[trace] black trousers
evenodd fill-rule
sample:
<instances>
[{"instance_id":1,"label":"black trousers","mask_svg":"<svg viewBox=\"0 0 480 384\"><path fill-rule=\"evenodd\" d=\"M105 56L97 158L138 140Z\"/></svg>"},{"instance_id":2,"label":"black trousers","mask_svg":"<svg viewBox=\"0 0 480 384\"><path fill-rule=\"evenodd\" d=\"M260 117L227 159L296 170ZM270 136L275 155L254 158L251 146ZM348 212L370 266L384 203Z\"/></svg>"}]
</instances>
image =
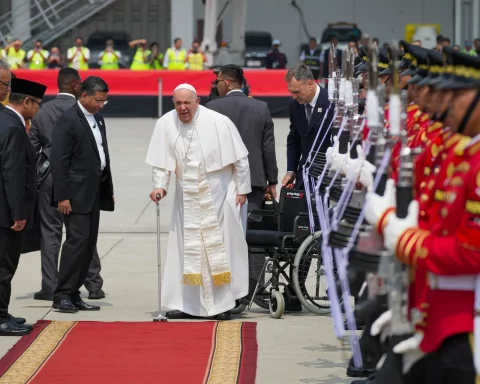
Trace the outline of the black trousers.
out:
<instances>
[{"instance_id":1,"label":"black trousers","mask_svg":"<svg viewBox=\"0 0 480 384\"><path fill-rule=\"evenodd\" d=\"M248 206L248 210L257 210L261 209L263 203L265 198L265 188L261 187L252 186L252 190L253 191L248 194L247 193Z\"/></svg>"},{"instance_id":2,"label":"black trousers","mask_svg":"<svg viewBox=\"0 0 480 384\"><path fill-rule=\"evenodd\" d=\"M90 213L86 214L78 214L73 212L68 215L63 215L66 229L66 240L63 245L61 255L57 286L54 292L54 301L65 299L75 300L80 294L79 289L83 285L88 274L90 264L96 249L98 234L100 214L100 206L99 193L97 193L97 198Z\"/></svg>"},{"instance_id":3,"label":"black trousers","mask_svg":"<svg viewBox=\"0 0 480 384\"><path fill-rule=\"evenodd\" d=\"M51 204L52 196L52 177L51 173L41 184L38 197L39 201L40 222L41 234L41 265L42 281L41 286L42 290L49 292L53 292L58 282L58 260L62 241L63 215ZM85 281L85 286L89 292L96 291L101 289L103 285L103 280L100 274L101 266L99 256L96 248L90 265L89 272Z\"/></svg>"},{"instance_id":4,"label":"black trousers","mask_svg":"<svg viewBox=\"0 0 480 384\"><path fill-rule=\"evenodd\" d=\"M23 236L24 236L24 231L16 232L8 228L0 228L0 319L4 318L8 315L8 310L11 294L11 281L17 269L21 253Z\"/></svg>"},{"instance_id":5,"label":"black trousers","mask_svg":"<svg viewBox=\"0 0 480 384\"><path fill-rule=\"evenodd\" d=\"M444 341L439 350L426 356L412 367L411 371L406 375L406 381L410 384L476 384L476 374L474 366L471 342L471 335L465 333L452 336Z\"/></svg>"}]
</instances>

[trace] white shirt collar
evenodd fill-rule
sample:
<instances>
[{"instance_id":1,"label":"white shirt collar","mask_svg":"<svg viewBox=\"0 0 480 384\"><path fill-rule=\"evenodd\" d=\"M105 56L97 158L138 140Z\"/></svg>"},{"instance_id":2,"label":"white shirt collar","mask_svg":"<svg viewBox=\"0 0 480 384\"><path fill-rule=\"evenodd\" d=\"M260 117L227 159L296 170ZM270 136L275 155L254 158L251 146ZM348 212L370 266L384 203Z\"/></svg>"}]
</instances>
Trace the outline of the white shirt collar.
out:
<instances>
[{"instance_id":1,"label":"white shirt collar","mask_svg":"<svg viewBox=\"0 0 480 384\"><path fill-rule=\"evenodd\" d=\"M244 92L240 89L234 89L236 90L232 90L228 92L227 92L226 96L227 95L233 92L239 92L243 93Z\"/></svg>"},{"instance_id":2,"label":"white shirt collar","mask_svg":"<svg viewBox=\"0 0 480 384\"><path fill-rule=\"evenodd\" d=\"M78 102L77 102L81 110L84 114L86 116L93 116L93 114L87 111L80 102L79 100Z\"/></svg>"},{"instance_id":3,"label":"white shirt collar","mask_svg":"<svg viewBox=\"0 0 480 384\"><path fill-rule=\"evenodd\" d=\"M23 116L17 111L8 105L5 107L13 111L21 120L24 126L26 126L26 122Z\"/></svg>"},{"instance_id":4,"label":"white shirt collar","mask_svg":"<svg viewBox=\"0 0 480 384\"><path fill-rule=\"evenodd\" d=\"M315 95L311 102L309 104L314 108L315 108L320 92L320 87L317 83L317 87Z\"/></svg>"},{"instance_id":5,"label":"white shirt collar","mask_svg":"<svg viewBox=\"0 0 480 384\"><path fill-rule=\"evenodd\" d=\"M69 96L75 98L77 98L72 94L63 92L59 92L57 96L64 95Z\"/></svg>"}]
</instances>

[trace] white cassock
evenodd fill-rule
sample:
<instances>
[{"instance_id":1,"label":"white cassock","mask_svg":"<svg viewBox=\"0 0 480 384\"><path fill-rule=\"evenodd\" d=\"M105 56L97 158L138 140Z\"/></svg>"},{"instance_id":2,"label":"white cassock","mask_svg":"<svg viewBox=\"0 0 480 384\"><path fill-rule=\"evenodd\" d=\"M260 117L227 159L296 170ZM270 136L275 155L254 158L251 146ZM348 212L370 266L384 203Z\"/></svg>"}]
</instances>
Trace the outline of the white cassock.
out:
<instances>
[{"instance_id":1,"label":"white cassock","mask_svg":"<svg viewBox=\"0 0 480 384\"><path fill-rule=\"evenodd\" d=\"M171 173L176 172L176 186L165 268L162 283L162 305L165 309L178 310L191 315L205 317L217 315L235 307L235 300L246 296L248 292L248 250L245 238L247 203L242 207L236 204L236 195L251 192L248 152L233 122L225 116L199 105L196 115L191 124L182 124L175 110L164 115L157 121L148 152L146 162L153 167L153 187L167 190Z\"/></svg>"}]
</instances>

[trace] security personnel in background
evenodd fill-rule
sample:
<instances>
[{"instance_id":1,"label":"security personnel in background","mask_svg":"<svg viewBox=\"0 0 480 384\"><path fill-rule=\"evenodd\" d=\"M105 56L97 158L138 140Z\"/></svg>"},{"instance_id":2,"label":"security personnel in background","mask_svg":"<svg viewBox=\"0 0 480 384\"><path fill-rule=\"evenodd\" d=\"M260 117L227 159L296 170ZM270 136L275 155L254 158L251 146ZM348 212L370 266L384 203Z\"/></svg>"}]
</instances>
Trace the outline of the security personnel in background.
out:
<instances>
[{"instance_id":1,"label":"security personnel in background","mask_svg":"<svg viewBox=\"0 0 480 384\"><path fill-rule=\"evenodd\" d=\"M163 68L170 70L186 70L186 59L187 55L186 51L182 47L182 40L179 38L175 38L173 47L167 49L164 59L163 64Z\"/></svg>"},{"instance_id":2,"label":"security personnel in background","mask_svg":"<svg viewBox=\"0 0 480 384\"><path fill-rule=\"evenodd\" d=\"M320 74L321 50L317 43L317 39L315 37L311 37L309 41L309 47L307 50L303 50L300 57L300 61L308 66L312 72L315 79L319 79Z\"/></svg>"},{"instance_id":3,"label":"security personnel in background","mask_svg":"<svg viewBox=\"0 0 480 384\"><path fill-rule=\"evenodd\" d=\"M80 36L75 39L75 46L68 49L67 54L67 59L70 67L79 70L88 70L89 66L88 62L90 59L90 50L86 47L83 46L83 40Z\"/></svg>"},{"instance_id":4,"label":"security personnel in background","mask_svg":"<svg viewBox=\"0 0 480 384\"><path fill-rule=\"evenodd\" d=\"M164 54L160 52L159 51L159 44L156 42L152 42L149 47L151 52L150 54L147 58L149 69L158 70L162 70L164 66L162 66L164 58Z\"/></svg>"},{"instance_id":5,"label":"security personnel in background","mask_svg":"<svg viewBox=\"0 0 480 384\"><path fill-rule=\"evenodd\" d=\"M25 61L26 56L26 52L22 49L21 50L22 42L19 40L15 40L15 41L7 45L5 49L6 54L6 58L11 67L12 70L22 68Z\"/></svg>"},{"instance_id":6,"label":"security personnel in background","mask_svg":"<svg viewBox=\"0 0 480 384\"><path fill-rule=\"evenodd\" d=\"M29 63L29 69L38 70L45 69L47 60L49 56L49 52L43 48L43 43L41 40L37 40L35 43L34 49L28 51L27 56L27 60Z\"/></svg>"},{"instance_id":7,"label":"security personnel in background","mask_svg":"<svg viewBox=\"0 0 480 384\"><path fill-rule=\"evenodd\" d=\"M145 47L147 47L147 39L138 39L130 42L129 45L132 48L136 47L136 51L130 68L132 70L147 70L151 68L149 68L148 57L151 53L151 51Z\"/></svg>"},{"instance_id":8,"label":"security personnel in background","mask_svg":"<svg viewBox=\"0 0 480 384\"><path fill-rule=\"evenodd\" d=\"M119 60L121 59L121 55L119 51L114 50L114 41L110 39L106 41L106 49L99 54L99 62L101 70L119 70Z\"/></svg>"},{"instance_id":9,"label":"security personnel in background","mask_svg":"<svg viewBox=\"0 0 480 384\"><path fill-rule=\"evenodd\" d=\"M198 41L194 41L192 45L192 47L189 51L185 60L188 68L189 70L193 70L200 71L204 69L204 64L207 60L205 54L201 51L199 42Z\"/></svg>"}]
</instances>

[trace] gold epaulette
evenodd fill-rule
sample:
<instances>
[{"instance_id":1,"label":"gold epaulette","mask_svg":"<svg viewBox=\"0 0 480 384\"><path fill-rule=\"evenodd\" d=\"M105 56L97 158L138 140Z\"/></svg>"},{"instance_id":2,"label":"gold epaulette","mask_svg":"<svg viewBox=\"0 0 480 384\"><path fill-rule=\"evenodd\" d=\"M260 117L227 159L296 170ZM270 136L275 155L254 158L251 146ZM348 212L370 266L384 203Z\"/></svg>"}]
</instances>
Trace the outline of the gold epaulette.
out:
<instances>
[{"instance_id":1,"label":"gold epaulette","mask_svg":"<svg viewBox=\"0 0 480 384\"><path fill-rule=\"evenodd\" d=\"M471 140L471 138L470 137L462 136L456 145L454 149L454 154L457 156L463 156L466 147ZM474 149L475 145L473 147L468 150L470 150Z\"/></svg>"},{"instance_id":2,"label":"gold epaulette","mask_svg":"<svg viewBox=\"0 0 480 384\"><path fill-rule=\"evenodd\" d=\"M420 121L423 122L427 121L430 117L429 116L426 112L422 117L421 115Z\"/></svg>"},{"instance_id":3,"label":"gold epaulette","mask_svg":"<svg viewBox=\"0 0 480 384\"><path fill-rule=\"evenodd\" d=\"M415 104L411 105L407 107L407 112L410 112L415 109L418 109L418 106Z\"/></svg>"},{"instance_id":4,"label":"gold epaulette","mask_svg":"<svg viewBox=\"0 0 480 384\"><path fill-rule=\"evenodd\" d=\"M434 122L433 124L429 125L428 129L427 127L427 132L430 133L434 131L442 128L443 127L443 123L439 122Z\"/></svg>"},{"instance_id":5,"label":"gold epaulette","mask_svg":"<svg viewBox=\"0 0 480 384\"><path fill-rule=\"evenodd\" d=\"M416 113L415 111L414 118L414 119L418 119L420 115L422 115L423 112L419 110L418 109Z\"/></svg>"},{"instance_id":6,"label":"gold epaulette","mask_svg":"<svg viewBox=\"0 0 480 384\"><path fill-rule=\"evenodd\" d=\"M468 149L468 155L471 155L469 156L476 154L479 150L480 152L480 142L478 142L474 144L469 148Z\"/></svg>"}]
</instances>

